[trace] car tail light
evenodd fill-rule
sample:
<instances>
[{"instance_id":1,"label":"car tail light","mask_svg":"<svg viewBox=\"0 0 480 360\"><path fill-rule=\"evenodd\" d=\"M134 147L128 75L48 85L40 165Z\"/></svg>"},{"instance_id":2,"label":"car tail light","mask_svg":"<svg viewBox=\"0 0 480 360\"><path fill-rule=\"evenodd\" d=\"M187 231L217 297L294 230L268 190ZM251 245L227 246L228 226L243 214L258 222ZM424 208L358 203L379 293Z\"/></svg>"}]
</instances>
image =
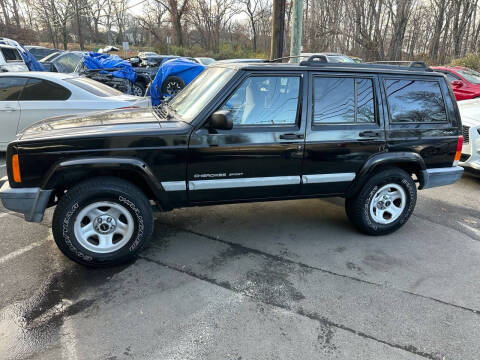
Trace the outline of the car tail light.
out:
<instances>
[{"instance_id":1,"label":"car tail light","mask_svg":"<svg viewBox=\"0 0 480 360\"><path fill-rule=\"evenodd\" d=\"M19 159L18 154L16 154L12 156L12 168L13 180L18 183L21 183L21 175L20 170Z\"/></svg>"},{"instance_id":2,"label":"car tail light","mask_svg":"<svg viewBox=\"0 0 480 360\"><path fill-rule=\"evenodd\" d=\"M463 136L459 136L458 138L456 151L454 159L453 166L457 166L459 161L461 157L463 142Z\"/></svg>"}]
</instances>

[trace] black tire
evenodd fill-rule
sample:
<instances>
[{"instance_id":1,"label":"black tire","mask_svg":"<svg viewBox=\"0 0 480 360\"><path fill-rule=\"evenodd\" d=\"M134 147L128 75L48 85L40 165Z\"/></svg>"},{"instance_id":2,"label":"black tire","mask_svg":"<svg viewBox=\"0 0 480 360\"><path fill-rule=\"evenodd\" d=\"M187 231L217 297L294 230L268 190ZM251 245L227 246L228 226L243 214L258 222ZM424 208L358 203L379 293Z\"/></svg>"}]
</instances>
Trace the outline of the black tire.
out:
<instances>
[{"instance_id":1,"label":"black tire","mask_svg":"<svg viewBox=\"0 0 480 360\"><path fill-rule=\"evenodd\" d=\"M141 96L140 97L145 95L145 86L144 84L140 82L137 82L133 84L133 88L132 89L133 95L137 96Z\"/></svg>"},{"instance_id":2,"label":"black tire","mask_svg":"<svg viewBox=\"0 0 480 360\"><path fill-rule=\"evenodd\" d=\"M164 81L161 87L161 91L162 93L172 97L176 95L179 92L185 87L185 82L180 77L176 76L168 76Z\"/></svg>"},{"instance_id":3,"label":"black tire","mask_svg":"<svg viewBox=\"0 0 480 360\"><path fill-rule=\"evenodd\" d=\"M346 213L350 221L362 232L369 235L383 235L391 233L395 231L405 224L413 212L416 204L417 194L417 190L414 182L411 176L403 170L398 168L390 168L382 171L376 174L364 184L360 191L356 196L346 199L345 206ZM371 216L370 205L376 193L383 187L389 184L395 184L403 188L405 195L405 204L403 209L398 218L390 223L386 224L379 223Z\"/></svg>"},{"instance_id":4,"label":"black tire","mask_svg":"<svg viewBox=\"0 0 480 360\"><path fill-rule=\"evenodd\" d=\"M142 191L132 184L123 180L112 177L98 177L81 183L70 189L59 201L54 213L52 228L55 241L61 251L72 260L80 264L92 267L103 267L117 265L129 261L141 250L152 234L154 225L152 207ZM103 202L111 203L128 212L127 228L130 236L126 236L117 244L124 243L119 249L106 253L97 252L86 248L77 238L74 227L80 212L93 204ZM95 240L95 234L85 241ZM97 224L94 219L89 220L93 225ZM112 239L121 235L112 234Z\"/></svg>"}]
</instances>

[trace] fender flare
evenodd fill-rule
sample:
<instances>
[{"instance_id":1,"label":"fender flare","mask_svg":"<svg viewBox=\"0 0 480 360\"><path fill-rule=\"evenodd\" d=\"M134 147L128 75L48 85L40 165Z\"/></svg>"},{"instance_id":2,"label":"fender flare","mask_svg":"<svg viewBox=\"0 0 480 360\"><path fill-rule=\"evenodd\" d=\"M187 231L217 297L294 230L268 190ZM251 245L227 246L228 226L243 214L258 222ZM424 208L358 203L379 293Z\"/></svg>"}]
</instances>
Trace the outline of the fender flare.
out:
<instances>
[{"instance_id":1,"label":"fender flare","mask_svg":"<svg viewBox=\"0 0 480 360\"><path fill-rule=\"evenodd\" d=\"M418 153L412 152L384 152L386 153L377 154L369 158L358 172L355 180L349 187L346 192L346 197L352 196L358 192L368 179L373 172L380 167L389 165L396 166L403 164L413 164L418 167L420 171L417 174L420 184L419 189L422 189L424 184L423 171L421 170L426 170L426 166L424 160Z\"/></svg>"},{"instance_id":2,"label":"fender flare","mask_svg":"<svg viewBox=\"0 0 480 360\"><path fill-rule=\"evenodd\" d=\"M145 162L136 158L99 157L90 157L86 158L80 158L64 160L55 163L48 171L41 186L42 189L53 189L61 180L64 173L68 171L75 170L87 171L90 170L116 170L129 172L133 172L142 178L146 183L162 207L166 208L170 208L168 198L162 184L157 179Z\"/></svg>"}]
</instances>

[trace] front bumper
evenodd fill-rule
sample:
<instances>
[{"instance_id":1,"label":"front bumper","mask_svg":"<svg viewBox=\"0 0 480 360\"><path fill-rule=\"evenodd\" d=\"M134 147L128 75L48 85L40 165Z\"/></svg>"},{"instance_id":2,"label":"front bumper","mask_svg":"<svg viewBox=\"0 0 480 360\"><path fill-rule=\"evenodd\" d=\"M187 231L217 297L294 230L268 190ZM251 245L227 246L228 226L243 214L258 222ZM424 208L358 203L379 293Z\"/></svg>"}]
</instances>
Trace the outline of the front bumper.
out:
<instances>
[{"instance_id":1,"label":"front bumper","mask_svg":"<svg viewBox=\"0 0 480 360\"><path fill-rule=\"evenodd\" d=\"M44 213L53 190L45 190L38 188L11 188L6 178L2 178L0 181L1 188L0 189L0 198L4 207L12 211L24 214L25 220L31 222L41 222L43 219Z\"/></svg>"},{"instance_id":2,"label":"front bumper","mask_svg":"<svg viewBox=\"0 0 480 360\"><path fill-rule=\"evenodd\" d=\"M422 185L421 189L425 189L452 184L459 180L463 174L464 170L461 166L454 166L453 167L441 168L435 168L423 170L421 175L422 177Z\"/></svg>"}]
</instances>

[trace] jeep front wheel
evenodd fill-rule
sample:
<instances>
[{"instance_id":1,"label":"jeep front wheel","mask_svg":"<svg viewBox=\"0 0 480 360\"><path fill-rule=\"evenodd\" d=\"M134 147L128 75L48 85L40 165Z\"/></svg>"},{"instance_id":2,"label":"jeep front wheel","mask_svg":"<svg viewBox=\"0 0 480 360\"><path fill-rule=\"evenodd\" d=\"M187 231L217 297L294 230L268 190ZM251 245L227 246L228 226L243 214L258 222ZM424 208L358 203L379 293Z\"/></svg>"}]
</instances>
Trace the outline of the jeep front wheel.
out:
<instances>
[{"instance_id":1,"label":"jeep front wheel","mask_svg":"<svg viewBox=\"0 0 480 360\"><path fill-rule=\"evenodd\" d=\"M352 223L361 231L370 235L382 235L390 233L401 227L409 218L413 212L416 202L417 192L415 184L410 175L401 169L393 168L378 173L369 180L355 197L347 198L345 205L347 215Z\"/></svg>"},{"instance_id":2,"label":"jeep front wheel","mask_svg":"<svg viewBox=\"0 0 480 360\"><path fill-rule=\"evenodd\" d=\"M71 259L81 264L94 267L116 265L127 261L133 257L139 252L153 232L153 218L152 209L148 200L142 192L135 186L121 179L106 177L99 177L79 184L68 191L60 200L55 210L52 227L55 241L62 252Z\"/></svg>"}]
</instances>

